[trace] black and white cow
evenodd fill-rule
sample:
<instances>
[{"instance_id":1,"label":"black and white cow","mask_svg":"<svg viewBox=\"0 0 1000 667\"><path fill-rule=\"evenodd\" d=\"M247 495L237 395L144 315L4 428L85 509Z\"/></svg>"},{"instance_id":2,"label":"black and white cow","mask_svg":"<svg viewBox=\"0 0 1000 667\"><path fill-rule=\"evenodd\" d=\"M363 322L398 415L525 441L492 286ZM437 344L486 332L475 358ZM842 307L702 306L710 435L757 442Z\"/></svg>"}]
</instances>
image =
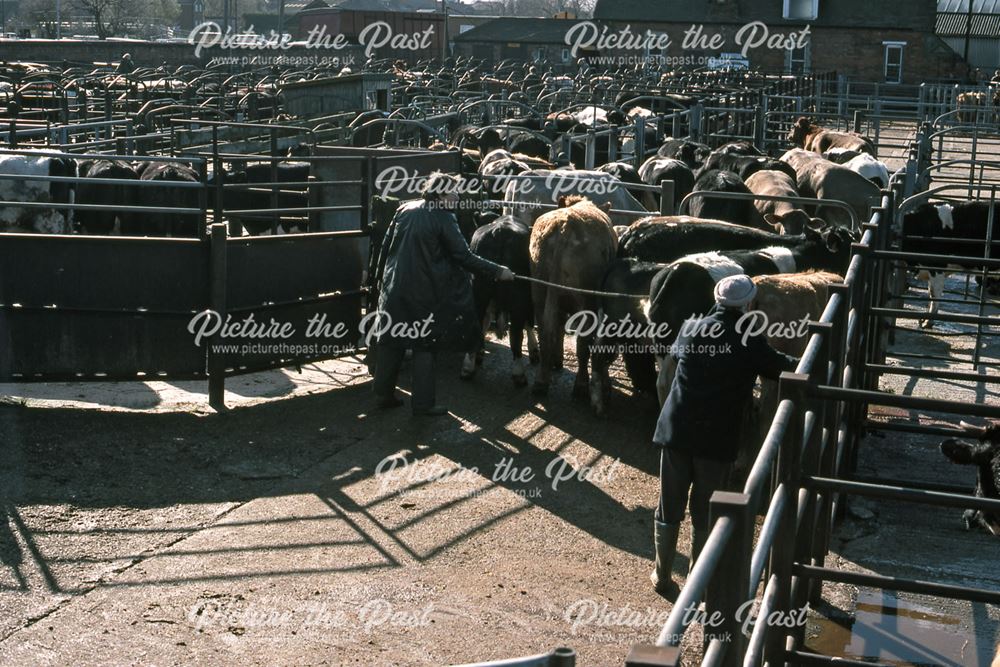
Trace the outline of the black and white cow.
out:
<instances>
[{"instance_id":1,"label":"black and white cow","mask_svg":"<svg viewBox=\"0 0 1000 667\"><path fill-rule=\"evenodd\" d=\"M684 197L693 190L695 182L694 174L690 167L683 161L671 158L665 158L654 156L645 161L638 170L638 174L643 183L650 185L660 185L662 181L669 180L674 181L674 210L676 211ZM655 193L655 207L659 206L659 193Z\"/></svg>"},{"instance_id":2,"label":"black and white cow","mask_svg":"<svg viewBox=\"0 0 1000 667\"><path fill-rule=\"evenodd\" d=\"M79 176L88 179L106 179L116 181L112 183L100 183L84 180L77 185L75 199L76 204L105 206L103 210L85 209L77 209L74 213L75 224L81 233L96 235L108 235L130 228L132 213L120 211L119 207L141 205L143 200L132 183L140 178L134 167L127 162L120 160L85 160L79 163Z\"/></svg>"},{"instance_id":3,"label":"black and white cow","mask_svg":"<svg viewBox=\"0 0 1000 667\"><path fill-rule=\"evenodd\" d=\"M648 321L640 300L615 296L606 296L601 299L600 323L591 354L591 372L590 384L591 404L596 414L603 415L610 398L611 386L609 367L620 355L624 360L627 373L636 392L652 394L656 387L656 366L647 330ZM653 278L667 265L661 263L645 262L630 258L618 258L612 262L604 278L602 291L628 295L647 294Z\"/></svg>"},{"instance_id":4,"label":"black and white cow","mask_svg":"<svg viewBox=\"0 0 1000 667\"><path fill-rule=\"evenodd\" d=\"M637 171L632 165L624 162L611 162L595 168L595 171L609 174L617 178L623 183L631 185L644 185L648 184L640 177L641 170ZM648 209L653 210L658 206L658 202L653 193L641 188L633 188L625 187L633 196L637 200Z\"/></svg>"},{"instance_id":5,"label":"black and white cow","mask_svg":"<svg viewBox=\"0 0 1000 667\"><path fill-rule=\"evenodd\" d=\"M764 154L749 141L743 140L725 143L712 151L712 154L717 155L723 154L749 156L763 156Z\"/></svg>"},{"instance_id":6,"label":"black and white cow","mask_svg":"<svg viewBox=\"0 0 1000 667\"><path fill-rule=\"evenodd\" d=\"M766 222L754 205L754 200L750 198L742 199L699 196L698 192L708 192L752 194L741 178L732 172L713 169L701 173L694 186L693 194L688 200L685 211L681 211L694 217L721 220L766 231L774 231L774 227Z\"/></svg>"},{"instance_id":7,"label":"black and white cow","mask_svg":"<svg viewBox=\"0 0 1000 667\"><path fill-rule=\"evenodd\" d=\"M756 172L766 170L774 170L784 172L794 180L796 176L795 170L785 162L763 156L750 156L734 153L723 153L715 152L709 156L698 175L716 169L735 173L741 180L745 181Z\"/></svg>"},{"instance_id":8,"label":"black and white cow","mask_svg":"<svg viewBox=\"0 0 1000 667\"><path fill-rule=\"evenodd\" d=\"M668 139L658 148L657 157L677 159L685 163L693 170L699 170L711 152L711 148L704 144L684 139Z\"/></svg>"},{"instance_id":9,"label":"black and white cow","mask_svg":"<svg viewBox=\"0 0 1000 667\"><path fill-rule=\"evenodd\" d=\"M200 200L198 188L170 186L169 183L199 183L198 172L185 164L173 162L147 162L140 175L140 181L162 182L164 185L142 187L142 205L160 208L199 208ZM198 236L198 214L179 214L171 212L135 214L122 224L122 234L132 236L155 236L194 237Z\"/></svg>"},{"instance_id":10,"label":"black and white cow","mask_svg":"<svg viewBox=\"0 0 1000 667\"><path fill-rule=\"evenodd\" d=\"M989 203L980 201L969 201L955 204L943 203L924 203L903 216L901 251L911 253L965 256L972 254L974 246L963 242L951 243L947 240L932 240L931 236L938 239L973 240L986 242L989 218ZM923 328L933 327L933 315L938 312L939 300L943 295L946 276L949 268L956 268L955 265L920 260L921 266L929 267L918 274L919 279L927 280L930 301L927 319L920 322ZM1000 223L1000 206L994 212L994 224ZM995 233L995 237L1000 238L1000 233Z\"/></svg>"},{"instance_id":11,"label":"black and white cow","mask_svg":"<svg viewBox=\"0 0 1000 667\"><path fill-rule=\"evenodd\" d=\"M651 325L664 328L653 342L660 366L657 388L661 403L665 400L674 374L675 364L668 350L678 334L685 320L707 313L714 305L713 292L716 283L723 278L740 274L754 276L805 271L810 269L843 272L849 263L852 235L848 230L836 229L825 235L807 228L799 241L789 246L775 246L754 250L744 250L699 253L686 256L672 263L652 279L646 313Z\"/></svg>"},{"instance_id":12,"label":"black and white cow","mask_svg":"<svg viewBox=\"0 0 1000 667\"><path fill-rule=\"evenodd\" d=\"M708 251L725 250L743 253L753 249L770 247L770 254L777 258L795 256L794 249L801 255L818 242L827 244L827 248L848 247L853 239L847 229L831 227L794 236L772 234L729 223L693 219L686 216L669 216L644 219L633 224L620 238L619 257L610 267L604 279L602 291L620 294L648 294L653 280L671 263L686 257L719 254ZM647 302L610 296L602 299L603 322L615 325L600 329L591 359L591 404L597 414L604 414L610 395L609 367L620 354L624 358L627 371L636 392L652 391L656 384L656 364L653 352L653 341L646 338L651 324L644 307ZM782 268L792 268L786 261Z\"/></svg>"},{"instance_id":13,"label":"black and white cow","mask_svg":"<svg viewBox=\"0 0 1000 667\"><path fill-rule=\"evenodd\" d=\"M940 446L942 452L948 459L957 464L977 466L976 497L1000 500L1000 422L995 422L984 428L961 422L961 425L969 435L979 439L977 444L954 438L943 441ZM966 529L982 528L995 535L1000 536L1000 511L970 510L965 511L963 517Z\"/></svg>"},{"instance_id":14,"label":"black and white cow","mask_svg":"<svg viewBox=\"0 0 1000 667\"><path fill-rule=\"evenodd\" d=\"M76 160L55 154L46 155L44 151L34 151L30 153L0 155L0 231L54 234L67 234L72 232L73 214L70 209L43 208L18 206L13 202L71 204L75 202L75 189L72 183L41 180L27 180L23 177L76 177L78 172Z\"/></svg>"},{"instance_id":15,"label":"black and white cow","mask_svg":"<svg viewBox=\"0 0 1000 667\"><path fill-rule=\"evenodd\" d=\"M224 172L223 184L253 185L258 183L260 187L223 187L223 210L256 210L272 208L272 193L269 183L301 183L302 185L281 185L277 194L277 208L306 208L309 204L309 191L307 183L310 173L310 163L302 161L283 161L276 164L276 181L270 163L250 163L238 170ZM273 215L266 213L253 214L227 214L228 218L239 221L251 236L267 233L271 230ZM288 233L295 231L308 231L308 221L305 211L279 215L279 230ZM209 186L215 185L216 174L212 174L209 180ZM210 189L210 197L214 197L215 191Z\"/></svg>"},{"instance_id":16,"label":"black and white cow","mask_svg":"<svg viewBox=\"0 0 1000 667\"><path fill-rule=\"evenodd\" d=\"M512 378L515 385L524 387L527 383L525 358L522 353L523 335L527 335L529 358L533 363L538 361L538 344L533 327L534 323L533 304L530 284L525 281L501 283L494 280L474 277L474 295L479 321L483 322L484 333L490 322L495 321L495 333L501 338L508 334L513 359ZM530 262L529 251L530 229L512 216L503 216L475 230L470 243L471 250L478 255L509 268L518 275L530 275ZM482 360L482 351L476 354L467 354L464 359L461 374L462 379L471 379Z\"/></svg>"},{"instance_id":17,"label":"black and white cow","mask_svg":"<svg viewBox=\"0 0 1000 667\"><path fill-rule=\"evenodd\" d=\"M498 148L483 154L478 171L479 175L485 178L491 178L509 176L524 173L531 170L530 165L514 157L512 153L502 148Z\"/></svg>"},{"instance_id":18,"label":"black and white cow","mask_svg":"<svg viewBox=\"0 0 1000 667\"><path fill-rule=\"evenodd\" d=\"M645 218L632 224L620 237L619 256L632 258L648 262L669 263L688 254L713 250L732 250L761 248L773 245L783 246L796 244L806 237L781 235L721 221L695 218L688 216L662 216Z\"/></svg>"}]
</instances>

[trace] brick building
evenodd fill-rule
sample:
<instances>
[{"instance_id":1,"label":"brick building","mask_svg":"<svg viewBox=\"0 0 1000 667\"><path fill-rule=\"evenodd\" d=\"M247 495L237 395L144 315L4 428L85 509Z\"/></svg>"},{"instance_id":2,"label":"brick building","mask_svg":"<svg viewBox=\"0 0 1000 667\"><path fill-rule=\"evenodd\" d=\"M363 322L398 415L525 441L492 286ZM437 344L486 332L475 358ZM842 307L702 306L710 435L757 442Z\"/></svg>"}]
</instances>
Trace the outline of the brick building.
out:
<instances>
[{"instance_id":1,"label":"brick building","mask_svg":"<svg viewBox=\"0 0 1000 667\"><path fill-rule=\"evenodd\" d=\"M580 21L575 20L513 17L500 17L467 30L453 38L454 54L470 56L496 62L506 59L526 61L542 61L552 65L569 64L572 60L565 38L568 31Z\"/></svg>"},{"instance_id":2,"label":"brick building","mask_svg":"<svg viewBox=\"0 0 1000 667\"><path fill-rule=\"evenodd\" d=\"M743 50L736 40L738 31L748 24L760 21L769 31L769 35L802 36L801 31L808 25L810 34L796 40L796 49L753 47L745 53L750 66L773 71L835 71L855 79L891 83L917 83L925 81L964 79L968 73L968 66L935 32L937 0L659 0L598 0L594 12L594 21L614 32L629 27L630 32L644 34L647 30L668 35L672 43L656 55L702 59ZM720 34L724 41L719 48L684 48L684 34L693 25L704 26L704 35ZM743 34L743 45L751 36L748 28ZM613 53L625 55L623 49L608 49ZM755 37L765 34L760 29Z\"/></svg>"}]
</instances>

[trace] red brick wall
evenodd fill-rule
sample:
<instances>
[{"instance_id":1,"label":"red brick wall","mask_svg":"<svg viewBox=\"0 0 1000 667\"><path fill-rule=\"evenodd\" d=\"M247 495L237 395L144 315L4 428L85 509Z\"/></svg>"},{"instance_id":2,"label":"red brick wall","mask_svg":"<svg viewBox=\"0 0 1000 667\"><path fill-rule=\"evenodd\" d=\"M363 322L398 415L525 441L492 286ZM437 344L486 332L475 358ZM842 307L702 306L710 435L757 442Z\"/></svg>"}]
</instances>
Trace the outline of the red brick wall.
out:
<instances>
[{"instance_id":1,"label":"red brick wall","mask_svg":"<svg viewBox=\"0 0 1000 667\"><path fill-rule=\"evenodd\" d=\"M813 71L836 71L853 79L865 81L884 81L884 41L906 42L903 58L903 83L918 83L940 79L964 79L968 70L962 58L936 36L930 33L907 30L828 28L813 28L809 37L811 45L811 67ZM641 32L647 29L668 34L672 42L668 52L671 57L700 56L705 58L715 56L720 52L737 52L741 50L734 37L740 25L705 25L705 35L721 34L725 39L725 47L715 51L686 50L682 48L684 33L691 24L632 24L632 32ZM781 71L785 65L785 54L783 50L760 47L749 50L748 57L752 66ZM638 52L632 51L613 54L635 56ZM789 27L781 31L786 34L798 29ZM612 24L612 29L619 30L624 24Z\"/></svg>"}]
</instances>

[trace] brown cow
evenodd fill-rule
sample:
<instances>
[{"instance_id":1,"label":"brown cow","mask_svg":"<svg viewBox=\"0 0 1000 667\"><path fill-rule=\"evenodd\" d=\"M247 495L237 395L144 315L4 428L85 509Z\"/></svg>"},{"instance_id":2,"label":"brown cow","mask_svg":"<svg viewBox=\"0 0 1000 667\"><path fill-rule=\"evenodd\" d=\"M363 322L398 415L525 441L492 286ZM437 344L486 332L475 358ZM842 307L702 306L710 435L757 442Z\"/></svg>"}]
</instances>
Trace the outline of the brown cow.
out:
<instances>
[{"instance_id":1,"label":"brown cow","mask_svg":"<svg viewBox=\"0 0 1000 667\"><path fill-rule=\"evenodd\" d=\"M958 120L963 123L973 124L977 123L977 118L979 110L988 106L990 98L987 92L967 92L959 94L956 98L956 106L958 110ZM994 105L1000 98L1000 91L993 97Z\"/></svg>"},{"instance_id":2,"label":"brown cow","mask_svg":"<svg viewBox=\"0 0 1000 667\"><path fill-rule=\"evenodd\" d=\"M582 196L559 197L559 208L539 216L532 228L529 247L532 277L559 285L583 289L600 290L605 272L616 255L618 240L606 211L611 207L601 208ZM533 386L533 393L540 396L547 393L552 370L561 366L563 354L563 337L566 317L585 309L597 313L600 303L598 297L533 283L532 294L535 310L535 320L539 327L541 364ZM589 338L577 336L578 371L573 392L575 396L586 396L588 389Z\"/></svg>"},{"instance_id":3,"label":"brown cow","mask_svg":"<svg viewBox=\"0 0 1000 667\"><path fill-rule=\"evenodd\" d=\"M794 145L815 153L822 154L833 148L841 148L865 152L875 156L874 147L870 140L858 133L830 130L814 124L805 117L800 117L795 123L787 136L788 141Z\"/></svg>"},{"instance_id":4,"label":"brown cow","mask_svg":"<svg viewBox=\"0 0 1000 667\"><path fill-rule=\"evenodd\" d=\"M771 326L779 324L789 327L783 334L793 329L796 335L805 327L803 321L818 321L828 301L828 285L843 283L843 278L835 273L823 271L809 271L805 273L765 275L752 278L757 287L757 293L748 310L762 312ZM741 450L741 458L744 465L738 465L738 469L748 469L768 432L777 407L777 382L762 378L757 414L759 427L752 443L748 439ZM802 356L810 338L808 334L791 337L766 334L771 346L780 351L793 356Z\"/></svg>"},{"instance_id":5,"label":"brown cow","mask_svg":"<svg viewBox=\"0 0 1000 667\"><path fill-rule=\"evenodd\" d=\"M878 205L880 198L880 192L877 186L863 176L845 167L824 159L820 154L797 148L785 153L781 159L794 167L797 176L796 184L802 196L843 201L855 211L859 221L864 222L868 218L869 207ZM819 206L815 215L832 224L845 227L852 227L850 215L840 207Z\"/></svg>"},{"instance_id":6,"label":"brown cow","mask_svg":"<svg viewBox=\"0 0 1000 667\"><path fill-rule=\"evenodd\" d=\"M986 100L986 94L982 92L965 92L959 94L956 98L956 106L959 111L958 118L963 122L975 122L976 111L980 106L985 106Z\"/></svg>"},{"instance_id":7,"label":"brown cow","mask_svg":"<svg viewBox=\"0 0 1000 667\"><path fill-rule=\"evenodd\" d=\"M805 226L822 223L822 221L813 222L809 215L796 204L789 202L765 200L755 200L754 205L768 224L781 226L781 234L800 234ZM769 196L798 197L799 193L793 180L788 174L774 170L762 170L751 175L744 181L749 190L755 194Z\"/></svg>"}]
</instances>

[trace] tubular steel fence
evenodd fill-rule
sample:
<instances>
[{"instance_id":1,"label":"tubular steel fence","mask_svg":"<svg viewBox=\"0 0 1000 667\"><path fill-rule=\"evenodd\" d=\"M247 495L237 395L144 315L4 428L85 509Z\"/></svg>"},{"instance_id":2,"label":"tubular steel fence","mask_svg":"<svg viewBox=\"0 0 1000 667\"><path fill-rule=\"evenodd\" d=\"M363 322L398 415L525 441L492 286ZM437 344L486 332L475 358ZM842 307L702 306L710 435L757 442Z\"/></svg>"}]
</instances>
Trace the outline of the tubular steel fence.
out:
<instances>
[{"instance_id":1,"label":"tubular steel fence","mask_svg":"<svg viewBox=\"0 0 1000 667\"><path fill-rule=\"evenodd\" d=\"M1000 136L986 108L965 123L956 105L961 89L943 86L904 87L846 82L833 75L758 78L742 90L726 89L739 80L707 76L674 86L668 83L648 92L651 101L696 82L699 101L687 109L658 108L624 128L594 129L568 139L561 147L567 161L580 151L591 168L603 141L611 159L626 158L638 166L666 136L719 144L744 139L770 151L784 151L788 128L802 114L828 126L868 133L880 149L906 151L906 162L861 230L843 284L833 285L822 317L810 324L808 344L796 372L781 376L778 410L742 490L712 496L710 536L656 641L633 647L626 665L679 665L691 609L703 598L706 616L724 619L704 638L703 665L855 664L804 650L802 627L777 627L758 622L747 637L736 623L738 609L749 597L758 601L760 619L775 611L787 615L818 599L824 580L1000 604L1000 593L968 587L841 571L825 566L835 518L847 495L881 498L932 505L1000 511L1000 502L911 482L861 479L854 475L860 442L867 428L956 435L958 429L869 420L869 408L879 406L1000 418L1000 408L880 392L879 377L890 374L997 382L996 376L887 363L897 319L919 318L905 287L908 269L948 262L985 278L1000 262L992 253L994 220L981 254L931 255L900 251L900 217L919 200L994 197L1000 178ZM223 408L226 376L329 358L361 349L358 338L334 341L326 351L295 338L284 352L254 352L247 338L224 342L217 332L195 347L189 327L193 317L208 310L223 318L292 321L322 311L334 321L358 324L369 287L371 202L377 175L391 167L405 169L409 179L436 169L459 173L461 153L323 146L324 138L362 135L341 115L320 125L238 123L210 118L164 117L164 128L140 127L125 117L156 94L153 84L133 86L122 101L109 93L82 103L82 123L71 124L70 112L81 105L42 86L24 97L38 112L6 120L6 142L64 148L67 158L155 160L140 154L168 154L196 166L199 182L177 186L198 191L198 207L165 209L198 216L198 237L186 239L0 234L0 340L0 379L20 381L168 378L208 379L211 405ZM389 142L410 142L407 133L444 138L449 121L496 120L511 110L524 119L572 106L599 104L593 91L578 93L554 92L534 105L468 98L449 110L438 94L413 97L402 117L368 121L390 133ZM974 338L977 351L998 321L981 290L974 314L938 313L935 319L976 328L963 334ZM307 218L313 233L251 238L238 235L241 215L269 218L273 232L285 220ZM281 154L301 140L311 146L310 173L307 181L280 179ZM223 167L243 161L268 163L271 178L263 184L226 183ZM572 665L575 658L567 648L495 665ZM268 206L227 206L226 191L264 191ZM673 213L673 183L623 187L661 193L661 214ZM917 134L909 146L886 130L902 120L913 123ZM5 205L83 210L86 205L7 201ZM306 192L306 206L283 206L283 195ZM156 206L115 207L139 213L163 212ZM976 356L973 371L992 368ZM224 94L213 109L231 109ZM44 177L53 182L79 182L78 178ZM649 211L619 211L642 218Z\"/></svg>"},{"instance_id":2,"label":"tubular steel fence","mask_svg":"<svg viewBox=\"0 0 1000 667\"><path fill-rule=\"evenodd\" d=\"M942 178L940 174L954 163L946 140L965 131L980 150L999 137L981 126L933 128L924 123L910 149L908 164L897 175L863 230L842 284L830 286L831 296L819 321L810 324L810 339L796 372L781 375L779 406L741 493L716 491L711 502L711 533L656 641L634 646L626 660L628 666L679 665L688 623L693 619L723 619L705 630L701 665L779 665L872 664L856 660L812 653L804 647L804 625L785 627L758 622L746 636L736 621L738 606L755 599L758 620L776 613L789 619L808 602L819 602L823 582L834 582L976 602L1000 603L999 591L899 577L847 572L826 565L835 517L848 495L917 504L998 512L1000 500L976 497L949 486L909 480L869 479L855 474L861 437L870 429L947 436L962 436L962 429L893 420L870 420L869 409L890 408L937 413L954 419L972 416L1000 418L999 406L879 392L879 379L886 374L992 383L1000 382L994 366L979 359L979 349L1000 319L986 311L1000 305L985 298L985 280L990 271L1000 270L1000 259L995 258L996 186L982 176L995 168L995 162L974 158L961 162L967 180ZM976 327L959 333L974 341L973 372L921 367L911 361L920 355L897 353L897 363L886 363L897 318L917 319L923 313L902 303L922 300L903 295L907 272L929 266L980 275L983 280L978 296L967 299L943 299L943 303L965 303L976 309L974 314L936 313L935 320ZM929 200L951 201L980 197L991 204L985 238L965 243L984 248L979 256L968 250L945 254L925 254L900 251L902 217L917 204ZM704 613L691 613L704 600ZM951 357L934 357L934 361L957 361Z\"/></svg>"},{"instance_id":3,"label":"tubular steel fence","mask_svg":"<svg viewBox=\"0 0 1000 667\"><path fill-rule=\"evenodd\" d=\"M0 340L0 380L17 382L170 379L208 379L210 405L223 410L225 377L267 369L291 366L353 354L366 347L360 324L368 286L370 202L375 174L394 166L425 175L436 169L458 170L457 152L374 151L369 149L329 148L327 153L303 158L311 164L309 180L281 182L276 167L285 159L222 153L173 159L196 167L197 182L127 181L129 187L195 191L198 207L41 202L6 199L3 206L61 211L113 211L141 215L186 215L195 219L197 232L190 238L176 238L0 233ZM223 335L222 322L292 322L294 334L278 347L263 349L250 334ZM224 161L260 161L270 165L271 179L261 185L228 183L219 177L210 187L206 168L211 161L218 176ZM239 235L240 220L255 216L284 221L289 216L308 216L312 233L249 237ZM224 192L231 188L264 190L270 204L254 209L243 203L228 204ZM17 179L62 184L121 185L117 179L31 175ZM307 336L311 317L342 324L341 332L321 340ZM44 152L43 156L88 159L119 157L142 162L164 162L169 158ZM308 205L284 207L275 198L291 189L308 192ZM203 321L211 330L198 345L193 338ZM23 151L5 150L0 153L29 155ZM235 225L227 235L226 219Z\"/></svg>"}]
</instances>

